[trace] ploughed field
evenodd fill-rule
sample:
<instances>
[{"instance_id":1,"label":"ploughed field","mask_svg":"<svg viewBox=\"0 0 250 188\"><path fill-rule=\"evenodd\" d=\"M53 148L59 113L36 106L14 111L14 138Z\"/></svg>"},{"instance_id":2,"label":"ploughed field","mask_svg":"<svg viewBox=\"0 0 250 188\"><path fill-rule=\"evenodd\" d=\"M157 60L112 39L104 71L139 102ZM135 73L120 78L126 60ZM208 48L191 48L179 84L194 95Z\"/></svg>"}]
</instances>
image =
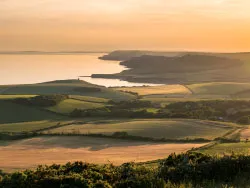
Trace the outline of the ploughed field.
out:
<instances>
[{"instance_id":1,"label":"ploughed field","mask_svg":"<svg viewBox=\"0 0 250 188\"><path fill-rule=\"evenodd\" d=\"M199 144L188 143L186 144L160 143L129 141L125 140L102 138L96 138L73 136L74 137L66 136L46 136L42 137L37 137L23 140L1 143L0 141L0 169L7 171L11 171L37 167L37 165L44 164L63 164L68 162L81 161L100 164L112 163L118 165L127 162L142 162L164 158L173 152L177 153L181 153L195 147L199 147L205 145L205 143Z\"/></svg>"}]
</instances>

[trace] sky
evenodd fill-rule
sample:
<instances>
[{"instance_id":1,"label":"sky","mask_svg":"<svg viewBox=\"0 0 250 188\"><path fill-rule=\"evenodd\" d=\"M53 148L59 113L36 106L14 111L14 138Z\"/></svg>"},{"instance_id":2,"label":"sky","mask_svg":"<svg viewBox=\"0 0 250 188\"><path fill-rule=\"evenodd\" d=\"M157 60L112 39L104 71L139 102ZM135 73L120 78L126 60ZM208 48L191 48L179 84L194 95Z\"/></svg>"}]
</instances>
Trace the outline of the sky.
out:
<instances>
[{"instance_id":1,"label":"sky","mask_svg":"<svg viewBox=\"0 0 250 188\"><path fill-rule=\"evenodd\" d=\"M0 0L0 51L40 50L45 51L108 51L120 49L139 49L146 50L177 51L181 50L190 51L250 51L250 0Z\"/></svg>"}]
</instances>

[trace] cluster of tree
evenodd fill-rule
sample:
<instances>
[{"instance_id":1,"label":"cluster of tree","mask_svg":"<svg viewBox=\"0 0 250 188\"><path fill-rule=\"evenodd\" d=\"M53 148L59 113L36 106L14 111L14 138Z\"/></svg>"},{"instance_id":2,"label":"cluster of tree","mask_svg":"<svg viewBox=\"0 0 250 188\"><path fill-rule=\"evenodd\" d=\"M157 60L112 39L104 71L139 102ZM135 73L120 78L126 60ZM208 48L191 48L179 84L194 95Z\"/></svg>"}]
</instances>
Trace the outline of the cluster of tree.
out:
<instances>
[{"instance_id":1,"label":"cluster of tree","mask_svg":"<svg viewBox=\"0 0 250 188\"><path fill-rule=\"evenodd\" d=\"M201 119L227 121L236 122L242 124L250 124L250 111L247 109L250 109L250 101L230 100L210 100L206 101L184 102L176 102L168 104L165 108L161 108L156 112L151 112L147 111L147 108L152 108L156 107L149 101L136 100L115 102L116 101L109 101L109 105L103 108L91 109L75 109L69 114L73 117L103 117L138 118L178 118Z\"/></svg>"},{"instance_id":2,"label":"cluster of tree","mask_svg":"<svg viewBox=\"0 0 250 188\"><path fill-rule=\"evenodd\" d=\"M130 94L136 96L138 99L141 98L137 92L128 91L124 90L119 90L122 92Z\"/></svg>"},{"instance_id":3,"label":"cluster of tree","mask_svg":"<svg viewBox=\"0 0 250 188\"><path fill-rule=\"evenodd\" d=\"M120 166L115 166L111 164L107 165L97 165L80 162L70 163L63 165L39 166L36 170L28 170L21 172L16 172L9 174L0 173L0 187L9 188L17 187L22 188L67 188L71 187L80 188L109 188L113 187L120 188L155 188L186 187L185 184L189 187L223 187L246 187L250 183L249 179L250 173L250 156L239 156L233 155L220 158L197 153L187 153L178 155L173 154L159 164L159 168L151 168L141 164L131 163L126 163Z\"/></svg>"},{"instance_id":4,"label":"cluster of tree","mask_svg":"<svg viewBox=\"0 0 250 188\"><path fill-rule=\"evenodd\" d=\"M127 118L150 118L154 117L154 114L144 109L140 110L124 109L118 109L111 107L103 107L105 108L87 109L74 109L70 114L71 117L108 117Z\"/></svg>"},{"instance_id":5,"label":"cluster of tree","mask_svg":"<svg viewBox=\"0 0 250 188\"><path fill-rule=\"evenodd\" d=\"M173 182L178 183L183 180L187 180L191 181L193 185L198 185L205 180L207 181L220 182L232 182L238 177L250 177L250 156L232 154L231 156L217 157L199 153L187 153L178 155L174 154L170 155L167 159L162 162L159 169L159 176L165 179L165 181L169 181ZM245 186L249 186L249 184L247 185L242 184Z\"/></svg>"},{"instance_id":6,"label":"cluster of tree","mask_svg":"<svg viewBox=\"0 0 250 188\"><path fill-rule=\"evenodd\" d=\"M55 95L41 95L30 98L17 98L12 100L12 102L19 104L26 105L34 106L47 107L54 106L58 104L64 100L68 99L70 97L67 95L61 95L57 94Z\"/></svg>"},{"instance_id":7,"label":"cluster of tree","mask_svg":"<svg viewBox=\"0 0 250 188\"><path fill-rule=\"evenodd\" d=\"M206 143L211 141L213 141L208 139L202 138L190 138L178 139L160 138L148 137L140 136L130 135L126 132L123 131L119 132L115 132L111 135L104 134L100 133L92 133L84 134L78 131L73 131L75 132L65 133L64 132L58 133L42 133L39 135L58 136L82 136L104 138L124 139L126 140L143 141L158 142L163 143L161 142L173 143ZM230 142L230 140L222 137L223 138L216 138L215 141L225 142L227 141L228 142L232 143L237 141L233 140ZM38 135L40 134L35 134Z\"/></svg>"},{"instance_id":8,"label":"cluster of tree","mask_svg":"<svg viewBox=\"0 0 250 188\"><path fill-rule=\"evenodd\" d=\"M247 110L250 108L250 101L232 100L209 100L205 101L185 102L180 102L172 103L166 106L166 108L169 112L169 116L173 117L188 118L202 119L219 120L226 120L236 122L243 124L249 124L250 122L250 111Z\"/></svg>"}]
</instances>

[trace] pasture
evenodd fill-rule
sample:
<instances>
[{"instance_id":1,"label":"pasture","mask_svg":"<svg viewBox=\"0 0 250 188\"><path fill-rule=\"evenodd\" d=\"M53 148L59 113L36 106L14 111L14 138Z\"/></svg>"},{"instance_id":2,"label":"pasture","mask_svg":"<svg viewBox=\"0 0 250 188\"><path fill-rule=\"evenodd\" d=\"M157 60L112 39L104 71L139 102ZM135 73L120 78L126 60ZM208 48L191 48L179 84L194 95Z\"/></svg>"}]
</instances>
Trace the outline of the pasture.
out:
<instances>
[{"instance_id":1,"label":"pasture","mask_svg":"<svg viewBox=\"0 0 250 188\"><path fill-rule=\"evenodd\" d=\"M169 95L188 95L192 93L185 87L186 86L176 84L178 85L167 85L153 86L149 86L131 87L119 87L114 89L120 91L133 92L137 93L142 96L149 95Z\"/></svg>"},{"instance_id":2,"label":"pasture","mask_svg":"<svg viewBox=\"0 0 250 188\"><path fill-rule=\"evenodd\" d=\"M35 95L0 95L0 100L12 99L19 98L29 98L37 96Z\"/></svg>"},{"instance_id":3,"label":"pasture","mask_svg":"<svg viewBox=\"0 0 250 188\"><path fill-rule=\"evenodd\" d=\"M248 83L227 82L211 82L209 83L202 83L187 85L187 89L188 87L192 92L193 94L198 95L231 95L250 89L250 84Z\"/></svg>"},{"instance_id":4,"label":"pasture","mask_svg":"<svg viewBox=\"0 0 250 188\"><path fill-rule=\"evenodd\" d=\"M52 107L46 108L49 110L53 112L65 114L69 114L70 113L75 109L85 109L100 108L105 106L106 105L102 103L88 102L83 101L79 100L72 99L68 99L61 102L57 105Z\"/></svg>"},{"instance_id":5,"label":"pasture","mask_svg":"<svg viewBox=\"0 0 250 188\"><path fill-rule=\"evenodd\" d=\"M211 140L217 137L221 137L229 131L233 130L235 128L235 124L214 122L212 121L192 120L185 119L171 119L173 120L165 119L141 119L133 120L126 119L122 120L106 120L89 122L86 124L71 125L53 129L49 130L49 133L62 133L66 134L70 133L75 134L100 134L111 135L115 132L119 132L123 131L128 133L129 135L136 136L156 138L177 139L191 139L202 138Z\"/></svg>"},{"instance_id":6,"label":"pasture","mask_svg":"<svg viewBox=\"0 0 250 188\"><path fill-rule=\"evenodd\" d=\"M73 95L70 95L69 98L77 100L89 102L100 103L105 103L109 101L109 100L104 98L100 98L88 96Z\"/></svg>"},{"instance_id":7,"label":"pasture","mask_svg":"<svg viewBox=\"0 0 250 188\"><path fill-rule=\"evenodd\" d=\"M3 124L13 123L30 122L36 121L53 120L58 120L62 119L62 117L50 112L36 108L22 105L11 103L12 102L4 101L0 100L0 112L1 116L0 121L0 125Z\"/></svg>"},{"instance_id":8,"label":"pasture","mask_svg":"<svg viewBox=\"0 0 250 188\"><path fill-rule=\"evenodd\" d=\"M37 167L37 165L45 164L49 165L54 163L59 164L64 164L68 162L81 161L99 164L112 163L116 165L119 165L126 162L142 162L165 158L170 154L174 152L177 153L182 153L194 147L199 147L205 144L174 144L143 142L137 142L103 138L75 137L65 136L55 137L39 137L6 143L2 147L0 144L0 168L7 172Z\"/></svg>"}]
</instances>

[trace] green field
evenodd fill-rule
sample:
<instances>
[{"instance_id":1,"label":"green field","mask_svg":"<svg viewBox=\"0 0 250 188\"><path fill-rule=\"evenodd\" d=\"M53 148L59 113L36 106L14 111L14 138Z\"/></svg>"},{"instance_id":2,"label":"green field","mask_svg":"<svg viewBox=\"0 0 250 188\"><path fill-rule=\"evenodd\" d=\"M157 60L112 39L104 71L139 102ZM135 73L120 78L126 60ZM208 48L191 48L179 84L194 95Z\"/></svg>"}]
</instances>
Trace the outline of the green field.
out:
<instances>
[{"instance_id":1,"label":"green field","mask_svg":"<svg viewBox=\"0 0 250 188\"><path fill-rule=\"evenodd\" d=\"M231 95L250 89L250 85L249 83L245 83L227 82L212 82L210 83L204 83L187 85L187 87L194 93L192 94L201 95Z\"/></svg>"},{"instance_id":2,"label":"green field","mask_svg":"<svg viewBox=\"0 0 250 188\"><path fill-rule=\"evenodd\" d=\"M109 100L104 98L100 98L88 96L73 95L68 96L72 99L76 99L77 100L89 102L100 103L105 103L109 101Z\"/></svg>"},{"instance_id":3,"label":"green field","mask_svg":"<svg viewBox=\"0 0 250 188\"><path fill-rule=\"evenodd\" d=\"M129 135L147 137L157 138L178 139L184 139L188 138L193 139L198 138L213 139L222 136L229 131L235 128L235 124L221 123L209 121L193 120L170 120L158 119L150 120L146 119L130 120L125 119L123 120L115 120L93 121L92 123L66 126L50 130L49 133L62 133L95 134L103 134L110 135L115 132L124 131L128 133Z\"/></svg>"},{"instance_id":4,"label":"green field","mask_svg":"<svg viewBox=\"0 0 250 188\"><path fill-rule=\"evenodd\" d=\"M212 155L220 155L229 154L229 156L233 152L237 154L250 154L250 142L246 143L245 142L242 142L238 143L228 143L216 144L213 146L206 148L206 147L203 149L197 150L197 152L200 152Z\"/></svg>"},{"instance_id":5,"label":"green field","mask_svg":"<svg viewBox=\"0 0 250 188\"><path fill-rule=\"evenodd\" d=\"M61 102L57 105L52 107L46 108L49 110L55 112L64 114L68 114L72 112L75 109L85 109L100 108L105 106L105 104L101 103L88 102L72 99L68 99Z\"/></svg>"},{"instance_id":6,"label":"green field","mask_svg":"<svg viewBox=\"0 0 250 188\"><path fill-rule=\"evenodd\" d=\"M0 125L3 124L11 123L30 122L36 121L51 120L57 120L62 118L62 117L49 112L32 107L25 106L16 104L6 101L4 101L0 100L0 112L1 116L0 121Z\"/></svg>"},{"instance_id":7,"label":"green field","mask_svg":"<svg viewBox=\"0 0 250 188\"><path fill-rule=\"evenodd\" d=\"M35 96L37 95L0 95L0 101L2 99L6 100L4 99L8 99L23 98L30 98Z\"/></svg>"}]
</instances>

